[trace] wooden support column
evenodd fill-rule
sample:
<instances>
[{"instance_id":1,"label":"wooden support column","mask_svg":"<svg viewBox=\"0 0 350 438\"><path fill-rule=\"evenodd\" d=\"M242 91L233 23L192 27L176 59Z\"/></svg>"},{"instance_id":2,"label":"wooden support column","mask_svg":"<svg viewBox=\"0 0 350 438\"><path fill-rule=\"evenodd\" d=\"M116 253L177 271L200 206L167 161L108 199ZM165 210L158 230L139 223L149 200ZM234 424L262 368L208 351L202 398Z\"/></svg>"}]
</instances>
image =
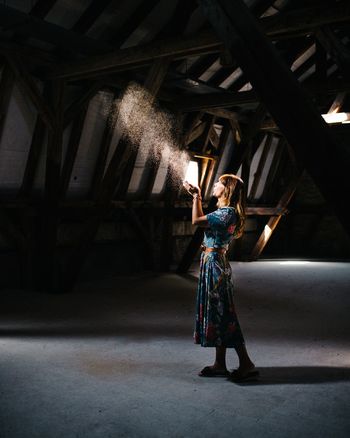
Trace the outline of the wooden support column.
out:
<instances>
[{"instance_id":1,"label":"wooden support column","mask_svg":"<svg viewBox=\"0 0 350 438\"><path fill-rule=\"evenodd\" d=\"M274 47L264 34L258 23L242 0L237 0L233 3L228 0L200 0L203 11L226 46L230 48L242 69L249 79L255 91L270 113L288 142L294 148L297 159L306 169L314 180L325 198L333 208L345 229L350 233L350 224L346 210L347 206L343 201L345 196L350 196L350 181L346 174L350 160L350 153L345 146L334 140L331 131L309 98L302 89L298 81L281 58Z\"/></svg>"},{"instance_id":2,"label":"wooden support column","mask_svg":"<svg viewBox=\"0 0 350 438\"><path fill-rule=\"evenodd\" d=\"M51 82L51 99L53 111L55 116L53 129L49 130L48 137L45 182L45 195L41 215L41 232L39 238L40 242L39 251L40 256L39 276L38 280L40 289L49 292L56 292L60 291L60 275L56 251L57 234L59 222L59 216L60 178L61 171L62 149L63 123L63 104L64 84L62 80Z\"/></svg>"}]
</instances>

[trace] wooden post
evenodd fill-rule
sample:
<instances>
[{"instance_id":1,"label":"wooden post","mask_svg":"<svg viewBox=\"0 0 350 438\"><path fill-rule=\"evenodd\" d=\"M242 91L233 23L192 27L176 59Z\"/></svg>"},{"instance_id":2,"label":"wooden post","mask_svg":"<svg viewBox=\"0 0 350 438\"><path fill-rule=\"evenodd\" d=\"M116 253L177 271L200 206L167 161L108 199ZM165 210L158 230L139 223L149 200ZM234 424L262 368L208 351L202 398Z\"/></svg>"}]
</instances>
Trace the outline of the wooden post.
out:
<instances>
[{"instance_id":1,"label":"wooden post","mask_svg":"<svg viewBox=\"0 0 350 438\"><path fill-rule=\"evenodd\" d=\"M59 220L58 216L59 212L60 182L62 151L63 119L63 103L64 85L63 81L54 81L51 85L51 99L53 110L55 116L54 123L54 128L49 131L47 151L45 182L45 196L41 214L42 223L41 232L39 238L40 242L39 251L40 255L39 276L39 285L40 289L48 292L60 292L60 275L56 251L56 245Z\"/></svg>"}]
</instances>

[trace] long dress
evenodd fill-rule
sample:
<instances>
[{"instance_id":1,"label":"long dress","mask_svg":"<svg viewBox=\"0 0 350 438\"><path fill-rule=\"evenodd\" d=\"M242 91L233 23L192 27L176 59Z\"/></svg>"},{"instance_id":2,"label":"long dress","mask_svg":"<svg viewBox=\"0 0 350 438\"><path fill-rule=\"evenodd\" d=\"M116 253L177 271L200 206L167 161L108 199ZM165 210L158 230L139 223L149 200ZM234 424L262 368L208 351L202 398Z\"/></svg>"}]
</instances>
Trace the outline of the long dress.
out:
<instances>
[{"instance_id":1,"label":"long dress","mask_svg":"<svg viewBox=\"0 0 350 438\"><path fill-rule=\"evenodd\" d=\"M206 347L224 346L228 348L232 348L244 344L244 339L236 313L233 299L234 291L231 268L226 254L213 251L208 253L202 252L200 259L200 271L196 301L196 312L195 325L193 337L194 343ZM207 214L208 226L205 230L203 246L213 248L228 248L229 244L233 237L237 216L233 207L222 207L211 213Z\"/></svg>"}]
</instances>

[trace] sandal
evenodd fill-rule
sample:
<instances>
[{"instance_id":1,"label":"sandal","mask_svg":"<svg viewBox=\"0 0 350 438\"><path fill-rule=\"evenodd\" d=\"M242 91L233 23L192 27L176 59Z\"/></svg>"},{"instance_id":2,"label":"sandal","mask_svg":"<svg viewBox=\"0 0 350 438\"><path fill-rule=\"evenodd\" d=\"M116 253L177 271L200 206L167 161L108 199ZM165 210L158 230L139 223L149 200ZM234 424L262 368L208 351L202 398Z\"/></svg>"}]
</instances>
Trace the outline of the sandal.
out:
<instances>
[{"instance_id":1,"label":"sandal","mask_svg":"<svg viewBox=\"0 0 350 438\"><path fill-rule=\"evenodd\" d=\"M230 373L230 377L233 381L238 382L256 381L258 378L260 374L258 370L254 369L245 373L242 374L237 368L236 370L234 370Z\"/></svg>"},{"instance_id":2,"label":"sandal","mask_svg":"<svg viewBox=\"0 0 350 438\"><path fill-rule=\"evenodd\" d=\"M205 366L198 374L199 376L206 377L228 377L230 374L228 370L216 370L208 366Z\"/></svg>"}]
</instances>

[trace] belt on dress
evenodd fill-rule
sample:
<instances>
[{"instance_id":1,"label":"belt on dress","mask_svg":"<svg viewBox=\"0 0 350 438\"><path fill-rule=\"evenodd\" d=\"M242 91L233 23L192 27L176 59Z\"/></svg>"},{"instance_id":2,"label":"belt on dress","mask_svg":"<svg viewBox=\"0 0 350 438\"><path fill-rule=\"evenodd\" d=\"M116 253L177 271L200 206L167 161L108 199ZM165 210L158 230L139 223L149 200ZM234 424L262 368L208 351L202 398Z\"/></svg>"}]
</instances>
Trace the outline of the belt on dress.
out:
<instances>
[{"instance_id":1,"label":"belt on dress","mask_svg":"<svg viewBox=\"0 0 350 438\"><path fill-rule=\"evenodd\" d=\"M225 254L227 251L227 249L223 247L218 248L210 247L206 247L205 245L201 245L201 250L206 253L213 252L217 252L221 254Z\"/></svg>"}]
</instances>

